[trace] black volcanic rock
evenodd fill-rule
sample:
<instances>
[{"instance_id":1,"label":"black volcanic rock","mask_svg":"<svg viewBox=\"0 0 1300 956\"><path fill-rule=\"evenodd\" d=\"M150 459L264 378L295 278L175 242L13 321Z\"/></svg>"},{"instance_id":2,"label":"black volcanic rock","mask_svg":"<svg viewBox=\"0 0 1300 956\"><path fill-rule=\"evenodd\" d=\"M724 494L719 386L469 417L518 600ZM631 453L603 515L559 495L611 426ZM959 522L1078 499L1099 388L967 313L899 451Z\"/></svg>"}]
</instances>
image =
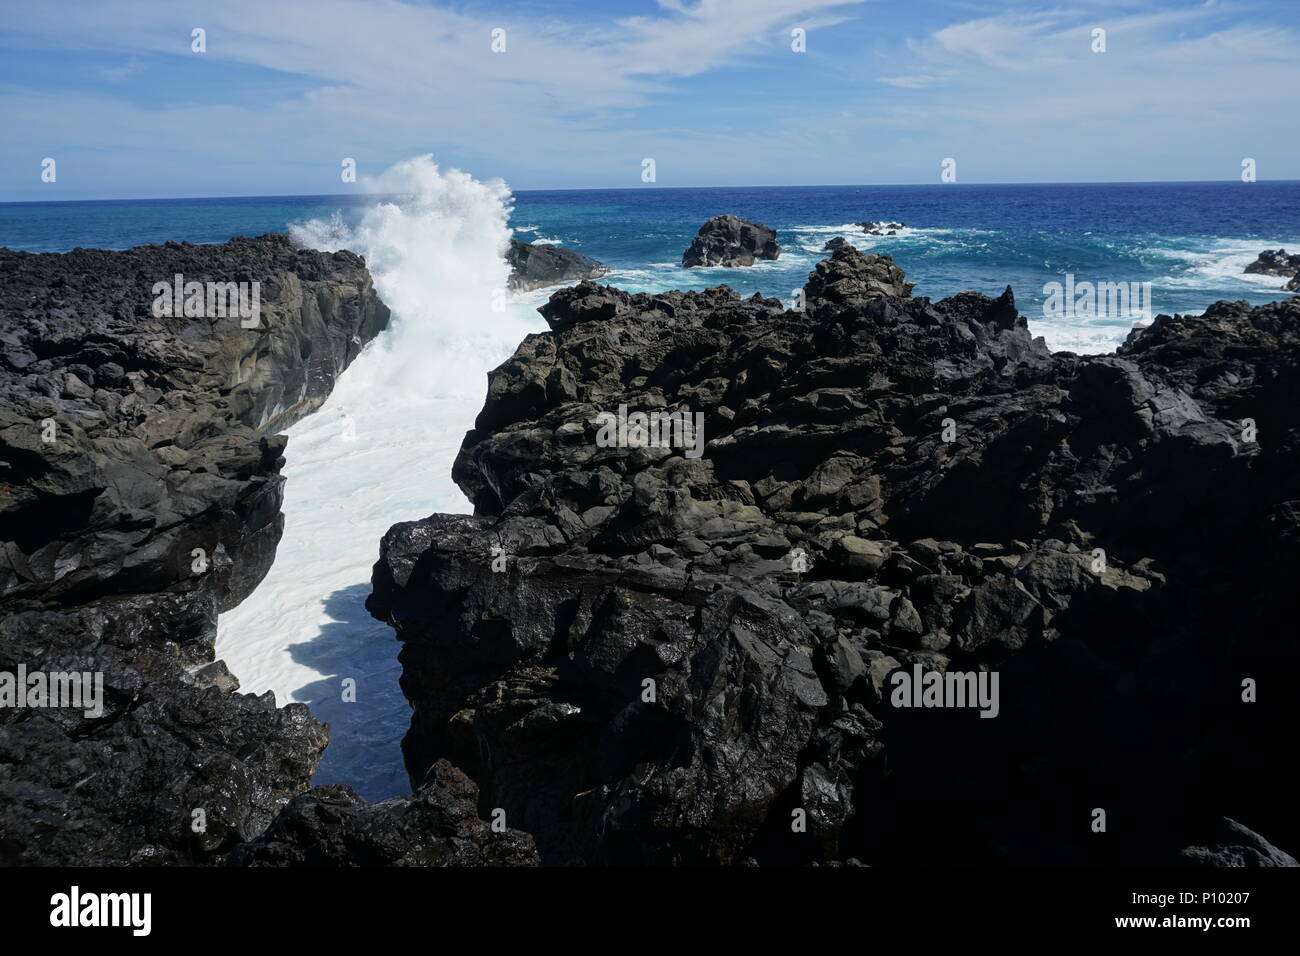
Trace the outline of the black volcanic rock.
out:
<instances>
[{"instance_id":1,"label":"black volcanic rock","mask_svg":"<svg viewBox=\"0 0 1300 956\"><path fill-rule=\"evenodd\" d=\"M889 256L861 253L852 246L847 244L834 252L832 256L819 262L810 274L805 293L810 302L828 305L860 305L872 298L909 296L915 283L906 280L904 272L894 264Z\"/></svg>"},{"instance_id":2,"label":"black volcanic rock","mask_svg":"<svg viewBox=\"0 0 1300 956\"><path fill-rule=\"evenodd\" d=\"M337 377L389 320L362 260L348 251L331 254L293 249L286 236L271 235L213 246L170 243L116 252L79 249L65 255L0 252L0 672L102 672L105 711L94 717L69 709L0 708L0 863L102 864L212 861L261 831L287 799L306 788L327 740L326 729L299 703L276 709L273 697L231 694L238 681L212 659L218 612L237 605L267 573L280 536L285 438L273 433L323 403ZM153 285L181 274L185 282L259 283L259 327L243 328L240 317L157 317Z\"/></svg>"},{"instance_id":3,"label":"black volcanic rock","mask_svg":"<svg viewBox=\"0 0 1300 956\"><path fill-rule=\"evenodd\" d=\"M851 245L843 236L836 236L826 242L822 251L827 252L834 252L843 247L851 247Z\"/></svg>"},{"instance_id":4,"label":"black volcanic rock","mask_svg":"<svg viewBox=\"0 0 1300 956\"><path fill-rule=\"evenodd\" d=\"M509 282L510 289L527 291L551 285L585 279L596 279L611 271L598 261L572 250L549 244L526 243L511 237L507 258L512 270Z\"/></svg>"},{"instance_id":5,"label":"black volcanic rock","mask_svg":"<svg viewBox=\"0 0 1300 956\"><path fill-rule=\"evenodd\" d=\"M1288 254L1284 248L1276 250L1265 250L1260 253L1256 260L1245 267L1244 272L1252 274L1262 274L1282 276L1292 276L1300 271L1300 254Z\"/></svg>"},{"instance_id":6,"label":"black volcanic rock","mask_svg":"<svg viewBox=\"0 0 1300 956\"><path fill-rule=\"evenodd\" d=\"M757 260L775 260L779 258L780 250L775 231L761 224L740 219L732 214L711 217L700 229L688 249L683 253L682 264L687 267L706 266L738 267L751 265Z\"/></svg>"},{"instance_id":7,"label":"black volcanic rock","mask_svg":"<svg viewBox=\"0 0 1300 956\"><path fill-rule=\"evenodd\" d=\"M1288 254L1284 248L1277 250L1266 250L1260 253L1256 260L1245 267L1245 273L1285 276L1292 277L1281 288L1285 291L1300 291L1300 254Z\"/></svg>"},{"instance_id":8,"label":"black volcanic rock","mask_svg":"<svg viewBox=\"0 0 1300 956\"><path fill-rule=\"evenodd\" d=\"M293 799L260 839L236 848L228 861L234 866L535 866L539 860L531 837L513 828L497 833L477 815L478 789L464 774L443 760L432 766L426 783L413 795L370 804L345 785L325 785Z\"/></svg>"},{"instance_id":9,"label":"black volcanic rock","mask_svg":"<svg viewBox=\"0 0 1300 956\"><path fill-rule=\"evenodd\" d=\"M892 221L864 221L853 223L862 229L864 233L874 236L881 236L896 235L898 230L906 228L905 223Z\"/></svg>"},{"instance_id":10,"label":"black volcanic rock","mask_svg":"<svg viewBox=\"0 0 1300 956\"><path fill-rule=\"evenodd\" d=\"M415 710L403 749L414 782L443 759L465 769L489 806L535 837L543 863L708 864L864 861L873 864L1191 864L1208 859L1287 865L1300 838L1285 759L1300 706L1300 671L1289 592L1300 570L1300 298L1261 307L1219 302L1199 317L1160 316L1114 356L1054 355L1030 333L1010 294L917 298L892 260L841 248L809 276L803 312L725 288L638 296L588 283L558 292L542 310L552 330L529 338L490 378L486 403L453 469L476 512L397 524L384 536L367 607L402 640L403 690ZM895 707L891 674L931 671L1000 676L999 716L985 720L969 709ZM704 413L702 456L683 435L609 443L609 417L654 411ZM1228 810L1265 840L1222 829ZM1245 680L1258 681L1258 702L1243 702ZM1106 811L1106 832L1094 832L1095 809Z\"/></svg>"}]
</instances>

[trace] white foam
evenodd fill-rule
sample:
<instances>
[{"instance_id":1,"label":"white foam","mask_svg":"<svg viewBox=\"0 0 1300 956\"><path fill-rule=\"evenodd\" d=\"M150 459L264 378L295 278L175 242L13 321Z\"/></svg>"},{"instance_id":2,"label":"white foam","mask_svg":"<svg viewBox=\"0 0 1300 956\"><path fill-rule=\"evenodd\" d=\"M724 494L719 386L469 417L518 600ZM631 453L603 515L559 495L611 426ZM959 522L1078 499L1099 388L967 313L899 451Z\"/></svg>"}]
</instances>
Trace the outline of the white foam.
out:
<instances>
[{"instance_id":1,"label":"white foam","mask_svg":"<svg viewBox=\"0 0 1300 956\"><path fill-rule=\"evenodd\" d=\"M1133 325L1089 325L1082 321L1062 322L1039 320L1027 317L1031 334L1043 337L1048 348L1053 352L1068 351L1080 354L1103 354L1112 352L1128 337ZM1145 321L1135 316L1134 324Z\"/></svg>"},{"instance_id":2,"label":"white foam","mask_svg":"<svg viewBox=\"0 0 1300 956\"><path fill-rule=\"evenodd\" d=\"M484 399L487 372L509 356L523 336L544 326L525 298L510 298L505 312L493 311L494 295L505 289L509 271L503 257L509 238L510 193L502 182L480 182L456 170L440 170L428 155L400 163L366 187L398 198L375 203L352 228L337 217L294 225L290 233L299 244L331 251L345 247L365 256L381 298L393 309L392 327L369 345L340 379L324 407L288 430L284 533L273 568L252 596L218 621L217 651L240 681L242 692L274 691L279 702L302 701L331 726L331 740L315 782L345 782L372 800L409 792L398 745L409 723L409 708L398 687L397 643L389 626L372 619L363 607L380 538L392 524L441 512L469 512L469 504L450 478L451 464ZM343 702L344 679L356 681L356 702Z\"/></svg>"},{"instance_id":3,"label":"white foam","mask_svg":"<svg viewBox=\"0 0 1300 956\"><path fill-rule=\"evenodd\" d=\"M1239 290L1242 295L1256 295L1261 292L1280 292L1288 277L1245 273L1245 267L1255 260L1264 248L1300 248L1300 241L1262 244L1257 239L1223 238L1209 241L1206 248L1180 248L1176 246L1147 247L1135 250L1140 257L1162 260L1169 265L1164 268L1180 267L1184 270L1179 274L1163 276L1153 282L1156 293L1162 287L1169 289L1218 289Z\"/></svg>"}]
</instances>

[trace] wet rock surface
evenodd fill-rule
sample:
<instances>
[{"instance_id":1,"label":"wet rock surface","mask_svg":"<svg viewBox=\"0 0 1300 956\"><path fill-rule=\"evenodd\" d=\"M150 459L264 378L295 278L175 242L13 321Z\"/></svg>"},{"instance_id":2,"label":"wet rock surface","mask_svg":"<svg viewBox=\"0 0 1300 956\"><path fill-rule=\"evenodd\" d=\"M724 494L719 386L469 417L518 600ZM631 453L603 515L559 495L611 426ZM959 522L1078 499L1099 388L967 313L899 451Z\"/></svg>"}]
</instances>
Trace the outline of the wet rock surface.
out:
<instances>
[{"instance_id":1,"label":"wet rock surface","mask_svg":"<svg viewBox=\"0 0 1300 956\"><path fill-rule=\"evenodd\" d=\"M1260 253L1256 260L1245 267L1244 273L1290 276L1300 270L1300 254L1288 254L1284 248L1276 250L1265 250Z\"/></svg>"},{"instance_id":2,"label":"wet rock surface","mask_svg":"<svg viewBox=\"0 0 1300 956\"><path fill-rule=\"evenodd\" d=\"M776 239L776 231L758 223L741 219L731 214L711 217L700 229L691 244L683 254L682 264L687 267L740 267L753 265L756 260L777 260L781 250Z\"/></svg>"},{"instance_id":3,"label":"wet rock surface","mask_svg":"<svg viewBox=\"0 0 1300 956\"><path fill-rule=\"evenodd\" d=\"M1289 281L1280 288L1286 291L1300 291L1300 254L1288 254L1284 248L1276 250L1265 250L1259 254L1256 260L1246 266L1244 273L1273 275L1289 277Z\"/></svg>"},{"instance_id":4,"label":"wet rock surface","mask_svg":"<svg viewBox=\"0 0 1300 956\"><path fill-rule=\"evenodd\" d=\"M862 229L864 233L874 236L881 236L896 235L899 230L906 228L905 223L893 221L864 221L853 223Z\"/></svg>"},{"instance_id":5,"label":"wet rock surface","mask_svg":"<svg viewBox=\"0 0 1300 956\"><path fill-rule=\"evenodd\" d=\"M478 783L480 814L493 806L534 839L543 864L923 863L1289 865L1300 835L1292 810L1288 748L1300 696L1290 592L1300 564L1300 298L1264 306L1216 302L1202 317L1160 316L1112 356L1053 354L1030 333L1009 288L997 299L969 291L938 302L910 296L911 284L891 259L841 247L810 274L803 313L726 289L634 295L588 282L556 293L542 310L551 331L531 336L490 376L487 400L453 470L476 512L396 524L383 539L368 608L402 640L402 689L415 710L402 748L414 782L448 760ZM901 707L899 674L997 677L996 718L972 706ZM702 455L684 424L703 414Z\"/></svg>"},{"instance_id":6,"label":"wet rock surface","mask_svg":"<svg viewBox=\"0 0 1300 956\"><path fill-rule=\"evenodd\" d=\"M213 658L217 614L247 597L270 567L281 532L284 436L273 434L323 403L337 377L389 320L363 262L353 254L295 250L286 236L272 235L215 245L169 243L116 252L78 249L64 255L0 252L0 671L103 673L102 713L86 716L85 709L0 706L0 863L87 864L212 862L263 830L286 800L307 787L328 735L302 704L276 708L273 695L239 695L236 678ZM239 314L214 315L202 296L201 315L156 315L154 283L173 283L178 274L188 283L259 283L256 326Z\"/></svg>"},{"instance_id":7,"label":"wet rock surface","mask_svg":"<svg viewBox=\"0 0 1300 956\"><path fill-rule=\"evenodd\" d=\"M598 261L573 250L549 244L525 243L512 237L506 259L512 269L508 287L514 290L527 291L552 285L584 279L596 279L611 271Z\"/></svg>"}]
</instances>

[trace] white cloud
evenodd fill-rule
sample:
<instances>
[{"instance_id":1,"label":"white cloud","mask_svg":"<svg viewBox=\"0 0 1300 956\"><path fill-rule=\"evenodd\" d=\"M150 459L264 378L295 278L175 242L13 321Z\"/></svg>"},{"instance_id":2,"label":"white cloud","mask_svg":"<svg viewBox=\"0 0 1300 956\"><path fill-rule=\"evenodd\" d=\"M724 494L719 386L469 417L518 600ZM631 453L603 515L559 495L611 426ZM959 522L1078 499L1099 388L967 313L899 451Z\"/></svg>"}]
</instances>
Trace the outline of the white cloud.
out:
<instances>
[{"instance_id":1,"label":"white cloud","mask_svg":"<svg viewBox=\"0 0 1300 956\"><path fill-rule=\"evenodd\" d=\"M130 76L140 72L144 69L143 63L138 57L132 56L123 66L102 69L100 73L108 82L120 83Z\"/></svg>"}]
</instances>

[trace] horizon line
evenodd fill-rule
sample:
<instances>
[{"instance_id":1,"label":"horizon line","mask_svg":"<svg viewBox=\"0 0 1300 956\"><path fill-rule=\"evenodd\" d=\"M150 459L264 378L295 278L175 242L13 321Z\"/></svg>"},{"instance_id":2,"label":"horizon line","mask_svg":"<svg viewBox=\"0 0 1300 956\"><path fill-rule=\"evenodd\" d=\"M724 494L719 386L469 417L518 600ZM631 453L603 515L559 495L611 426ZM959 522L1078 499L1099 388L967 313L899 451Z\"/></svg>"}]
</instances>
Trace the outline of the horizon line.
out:
<instances>
[{"instance_id":1,"label":"horizon line","mask_svg":"<svg viewBox=\"0 0 1300 956\"><path fill-rule=\"evenodd\" d=\"M635 192L661 190L766 189L810 189L955 187L972 186L1070 186L1187 185L1228 184L1241 182L1237 179L1215 179L1211 180L1138 180L1003 182L783 184L667 186L656 184L620 187L548 187L511 189L511 195L551 192ZM94 203L174 202L205 200L273 199L329 199L377 197L400 194L376 192L334 192L298 194L274 193L234 195L209 195L31 200L0 200L0 206ZM1267 179L1241 185L1257 185L1261 183L1289 184L1300 183L1300 179Z\"/></svg>"}]
</instances>

